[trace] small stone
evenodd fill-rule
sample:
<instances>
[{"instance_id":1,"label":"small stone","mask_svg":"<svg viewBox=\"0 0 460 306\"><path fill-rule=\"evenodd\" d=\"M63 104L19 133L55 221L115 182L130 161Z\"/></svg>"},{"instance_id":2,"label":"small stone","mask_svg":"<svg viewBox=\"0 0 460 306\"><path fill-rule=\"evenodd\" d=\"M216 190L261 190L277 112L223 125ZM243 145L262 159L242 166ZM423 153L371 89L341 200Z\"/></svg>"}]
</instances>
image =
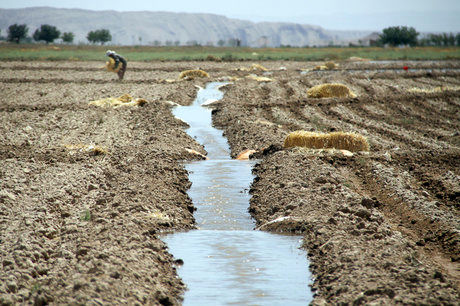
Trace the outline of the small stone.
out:
<instances>
[{"instance_id":1,"label":"small stone","mask_svg":"<svg viewBox=\"0 0 460 306\"><path fill-rule=\"evenodd\" d=\"M434 276L432 276L436 279L438 279L442 282L446 281L445 280L445 279L442 273L438 271L435 271Z\"/></svg>"},{"instance_id":2,"label":"small stone","mask_svg":"<svg viewBox=\"0 0 460 306\"><path fill-rule=\"evenodd\" d=\"M112 278L119 279L121 276L119 272L115 271L116 272L112 272L110 275Z\"/></svg>"},{"instance_id":3,"label":"small stone","mask_svg":"<svg viewBox=\"0 0 460 306\"><path fill-rule=\"evenodd\" d=\"M325 177L321 176L319 177L314 180L316 183L323 184L327 183L327 179Z\"/></svg>"}]
</instances>

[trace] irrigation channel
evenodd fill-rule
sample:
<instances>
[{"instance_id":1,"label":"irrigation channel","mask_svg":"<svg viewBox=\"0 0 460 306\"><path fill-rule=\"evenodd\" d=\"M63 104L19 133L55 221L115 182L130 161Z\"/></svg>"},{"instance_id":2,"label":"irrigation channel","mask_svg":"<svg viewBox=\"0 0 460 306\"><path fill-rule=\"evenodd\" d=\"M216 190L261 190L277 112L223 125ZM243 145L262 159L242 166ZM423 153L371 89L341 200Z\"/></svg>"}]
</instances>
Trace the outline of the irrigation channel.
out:
<instances>
[{"instance_id":1,"label":"irrigation channel","mask_svg":"<svg viewBox=\"0 0 460 306\"><path fill-rule=\"evenodd\" d=\"M208 153L208 160L190 162L185 165L192 185L188 192L197 210L195 214L198 230L169 234L163 238L175 258L184 260L184 265L177 270L187 287L184 298L184 305L226 305L230 304L247 305L306 305L313 299L309 286L310 276L305 252L299 249L301 242L301 236L280 235L254 230L254 223L247 211L250 197L248 190L253 179L252 168L255 162L231 159L228 144L221 131L212 127L211 110L201 105L211 100L220 100L224 94L218 89L226 83L209 83L205 89L200 89L192 106L178 106L172 112L191 126L186 132L203 145Z\"/></svg>"}]
</instances>

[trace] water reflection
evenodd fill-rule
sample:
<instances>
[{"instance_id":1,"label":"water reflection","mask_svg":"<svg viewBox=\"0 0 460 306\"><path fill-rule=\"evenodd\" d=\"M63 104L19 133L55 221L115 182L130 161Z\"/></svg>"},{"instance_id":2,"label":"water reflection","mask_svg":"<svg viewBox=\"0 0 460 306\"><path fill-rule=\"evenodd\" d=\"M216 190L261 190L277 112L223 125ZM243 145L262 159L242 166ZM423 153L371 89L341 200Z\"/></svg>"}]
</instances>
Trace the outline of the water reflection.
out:
<instances>
[{"instance_id":1,"label":"water reflection","mask_svg":"<svg viewBox=\"0 0 460 306\"><path fill-rule=\"evenodd\" d=\"M195 216L199 230L167 235L163 239L168 245L170 252L177 258L183 259L184 265L178 271L188 288L185 294L184 305L307 305L312 299L308 285L310 278L305 251L300 250L300 237L280 235L257 231L253 231L254 223L247 212L250 196L247 191L253 179L252 168L254 161L231 160L228 144L221 131L212 127L210 109L201 106L205 101L222 99L223 93L216 89L224 83L211 83L205 89L199 90L197 98L192 106L175 108L173 114L190 124L187 133L205 146L209 160L189 163L185 165L192 185L188 192L197 210Z\"/></svg>"},{"instance_id":2,"label":"water reflection","mask_svg":"<svg viewBox=\"0 0 460 306\"><path fill-rule=\"evenodd\" d=\"M307 305L311 300L309 293L308 282L310 277L304 252L298 249L300 245L299 237L277 235L259 231L226 231L196 230L188 232L169 235L164 239L175 257L184 259L185 264L179 269L179 273L188 288L184 297L184 305Z\"/></svg>"}]
</instances>

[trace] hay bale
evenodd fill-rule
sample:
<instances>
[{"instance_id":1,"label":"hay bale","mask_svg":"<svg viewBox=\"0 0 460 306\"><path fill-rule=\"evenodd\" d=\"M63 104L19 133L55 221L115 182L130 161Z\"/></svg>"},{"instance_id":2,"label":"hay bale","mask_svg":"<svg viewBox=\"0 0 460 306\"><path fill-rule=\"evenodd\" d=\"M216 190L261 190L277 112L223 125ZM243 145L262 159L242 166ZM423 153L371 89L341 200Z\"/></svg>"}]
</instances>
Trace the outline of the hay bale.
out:
<instances>
[{"instance_id":1,"label":"hay bale","mask_svg":"<svg viewBox=\"0 0 460 306\"><path fill-rule=\"evenodd\" d=\"M259 64L255 63L251 65L251 70L262 71L267 71L270 70L265 67Z\"/></svg>"},{"instance_id":2,"label":"hay bale","mask_svg":"<svg viewBox=\"0 0 460 306\"><path fill-rule=\"evenodd\" d=\"M109 61L106 62L106 67L107 71L113 72L117 73L121 68L122 66L120 63L116 69L115 66L115 60L113 58L109 57Z\"/></svg>"},{"instance_id":3,"label":"hay bale","mask_svg":"<svg viewBox=\"0 0 460 306\"><path fill-rule=\"evenodd\" d=\"M346 97L350 97L355 98L356 96L349 88L342 84L337 84L333 83L331 84L323 84L315 86L311 88L307 91L307 96L313 98L326 98L337 97L341 98Z\"/></svg>"},{"instance_id":4,"label":"hay bale","mask_svg":"<svg viewBox=\"0 0 460 306\"><path fill-rule=\"evenodd\" d=\"M222 59L219 57L212 55L207 55L206 59L207 61L222 62Z\"/></svg>"},{"instance_id":5,"label":"hay bale","mask_svg":"<svg viewBox=\"0 0 460 306\"><path fill-rule=\"evenodd\" d=\"M319 65L314 67L312 70L315 71L319 71L328 70L337 69L339 65L331 61L330 61L328 62L327 62L323 65Z\"/></svg>"},{"instance_id":6,"label":"hay bale","mask_svg":"<svg viewBox=\"0 0 460 306\"><path fill-rule=\"evenodd\" d=\"M324 66L329 70L335 69L338 68L338 64L335 63L331 61L327 62L326 62Z\"/></svg>"},{"instance_id":7,"label":"hay bale","mask_svg":"<svg viewBox=\"0 0 460 306\"><path fill-rule=\"evenodd\" d=\"M319 66L315 66L312 70L313 71L318 71L327 70L327 67L323 65L317 65Z\"/></svg>"},{"instance_id":8,"label":"hay bale","mask_svg":"<svg viewBox=\"0 0 460 306\"><path fill-rule=\"evenodd\" d=\"M349 57L348 61L360 61L358 62L370 61L370 59L363 58L354 56L350 57Z\"/></svg>"},{"instance_id":9,"label":"hay bale","mask_svg":"<svg viewBox=\"0 0 460 306\"><path fill-rule=\"evenodd\" d=\"M89 102L89 105L92 105L102 107L112 107L114 108L125 107L142 106L149 102L148 101L142 98L138 98L134 99L133 97L128 94L123 94L123 95L117 98L110 97L108 98L93 101Z\"/></svg>"},{"instance_id":10,"label":"hay bale","mask_svg":"<svg viewBox=\"0 0 460 306\"><path fill-rule=\"evenodd\" d=\"M196 70L186 70L181 72L179 78L180 79L193 79L197 77L204 78L204 77L208 78L209 76L209 74L208 73L204 71L199 69L194 69Z\"/></svg>"},{"instance_id":11,"label":"hay bale","mask_svg":"<svg viewBox=\"0 0 460 306\"><path fill-rule=\"evenodd\" d=\"M352 152L365 151L369 151L369 145L367 139L363 136L358 134L341 132L324 133L320 133L304 131L296 131L289 134L284 141L284 148L297 147L301 147L317 149L323 149L332 148L340 150L346 150Z\"/></svg>"},{"instance_id":12,"label":"hay bale","mask_svg":"<svg viewBox=\"0 0 460 306\"><path fill-rule=\"evenodd\" d=\"M254 74L252 74L247 76L246 77L246 78L254 80L258 82L269 82L273 81L273 80L267 77L258 76Z\"/></svg>"}]
</instances>

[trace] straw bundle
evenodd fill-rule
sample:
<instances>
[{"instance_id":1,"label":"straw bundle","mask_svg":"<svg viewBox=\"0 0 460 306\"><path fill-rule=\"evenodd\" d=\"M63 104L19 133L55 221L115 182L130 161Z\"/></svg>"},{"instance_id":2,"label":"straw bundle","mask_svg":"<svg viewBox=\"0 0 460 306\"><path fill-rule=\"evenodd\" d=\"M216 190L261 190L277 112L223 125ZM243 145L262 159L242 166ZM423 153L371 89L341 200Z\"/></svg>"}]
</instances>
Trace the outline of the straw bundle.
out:
<instances>
[{"instance_id":1,"label":"straw bundle","mask_svg":"<svg viewBox=\"0 0 460 306\"><path fill-rule=\"evenodd\" d=\"M122 66L121 62L115 70L115 60L113 58L109 57L109 61L106 62L106 67L107 71L113 72L117 73L121 68Z\"/></svg>"},{"instance_id":2,"label":"straw bundle","mask_svg":"<svg viewBox=\"0 0 460 306\"><path fill-rule=\"evenodd\" d=\"M322 85L318 85L311 88L307 91L307 96L313 98L321 98L342 97L350 97L355 98L356 96L349 88L342 84L320 84Z\"/></svg>"},{"instance_id":3,"label":"straw bundle","mask_svg":"<svg viewBox=\"0 0 460 306\"><path fill-rule=\"evenodd\" d=\"M289 134L284 141L284 148L295 147L302 147L318 149L333 148L340 150L347 150L351 152L365 151L369 151L369 145L367 139L363 136L358 134L341 132L323 133L319 133L304 131L296 131Z\"/></svg>"},{"instance_id":4,"label":"straw bundle","mask_svg":"<svg viewBox=\"0 0 460 306\"><path fill-rule=\"evenodd\" d=\"M186 70L181 72L179 78L179 79L183 79L185 78L189 79L193 79L197 77L203 78L204 77L208 78L209 76L210 75L206 72L202 70L198 69L194 70Z\"/></svg>"},{"instance_id":5,"label":"straw bundle","mask_svg":"<svg viewBox=\"0 0 460 306\"><path fill-rule=\"evenodd\" d=\"M329 70L335 69L338 68L338 64L335 63L331 61L330 62L326 62L324 66Z\"/></svg>"},{"instance_id":6,"label":"straw bundle","mask_svg":"<svg viewBox=\"0 0 460 306\"><path fill-rule=\"evenodd\" d=\"M142 106L147 103L147 100L146 100L142 98L138 98L134 99L133 97L128 94L123 94L123 95L117 98L110 97L108 98L93 101L89 102L89 105L93 105L101 107L111 107L116 108L123 107Z\"/></svg>"},{"instance_id":7,"label":"straw bundle","mask_svg":"<svg viewBox=\"0 0 460 306\"><path fill-rule=\"evenodd\" d=\"M252 74L245 77L253 80L254 80L258 82L269 82L274 81L270 78L266 77L258 76L254 74Z\"/></svg>"},{"instance_id":8,"label":"straw bundle","mask_svg":"<svg viewBox=\"0 0 460 306\"><path fill-rule=\"evenodd\" d=\"M323 65L316 66L311 70L315 71L330 70L338 68L338 64L335 63L331 61L329 62L327 62Z\"/></svg>"},{"instance_id":9,"label":"straw bundle","mask_svg":"<svg viewBox=\"0 0 460 306\"><path fill-rule=\"evenodd\" d=\"M257 152L256 150L248 149L245 150L241 152L240 152L236 158L238 160L249 160L250 155Z\"/></svg>"},{"instance_id":10,"label":"straw bundle","mask_svg":"<svg viewBox=\"0 0 460 306\"><path fill-rule=\"evenodd\" d=\"M263 71L267 71L269 70L265 67L259 64L255 63L251 65L251 70L258 70Z\"/></svg>"}]
</instances>

